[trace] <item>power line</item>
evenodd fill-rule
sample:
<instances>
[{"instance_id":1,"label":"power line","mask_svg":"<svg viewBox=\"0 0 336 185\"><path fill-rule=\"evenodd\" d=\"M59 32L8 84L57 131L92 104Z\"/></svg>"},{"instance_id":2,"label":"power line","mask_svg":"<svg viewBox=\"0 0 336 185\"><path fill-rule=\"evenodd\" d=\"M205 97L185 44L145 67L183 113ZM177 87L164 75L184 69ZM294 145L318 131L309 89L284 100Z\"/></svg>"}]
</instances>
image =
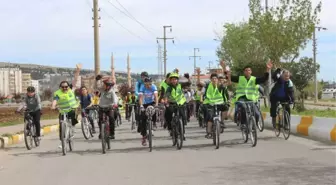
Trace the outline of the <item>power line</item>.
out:
<instances>
[{"instance_id":1,"label":"power line","mask_svg":"<svg viewBox=\"0 0 336 185\"><path fill-rule=\"evenodd\" d=\"M115 8L123 14L136 22L148 32L154 35L157 35L154 33L145 26L132 15L118 0L115 1L126 11L123 11L119 8L113 4L113 3L108 0L106 1L109 3Z\"/></svg>"},{"instance_id":2,"label":"power line","mask_svg":"<svg viewBox=\"0 0 336 185\"><path fill-rule=\"evenodd\" d=\"M103 12L116 23L121 27L127 31L132 35L144 41L147 41L145 40L128 29L115 19L114 17L107 13L107 10L106 12L103 8L102 10Z\"/></svg>"}]
</instances>

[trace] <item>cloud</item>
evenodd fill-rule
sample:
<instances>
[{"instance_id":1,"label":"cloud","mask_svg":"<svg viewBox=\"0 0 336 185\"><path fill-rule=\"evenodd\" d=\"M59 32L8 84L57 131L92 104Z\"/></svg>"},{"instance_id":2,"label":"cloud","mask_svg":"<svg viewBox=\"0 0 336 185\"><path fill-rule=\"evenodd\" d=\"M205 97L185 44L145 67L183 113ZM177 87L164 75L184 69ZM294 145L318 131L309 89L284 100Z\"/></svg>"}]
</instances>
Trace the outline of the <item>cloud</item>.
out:
<instances>
[{"instance_id":1,"label":"cloud","mask_svg":"<svg viewBox=\"0 0 336 185\"><path fill-rule=\"evenodd\" d=\"M101 60L104 65L108 65L111 52L114 52L116 57L125 58L128 52L140 63L150 61L147 67L154 71L157 70L156 64L157 50L156 37L163 37L163 25L172 25L172 32L167 32L167 37L175 37L175 45L168 41L167 47L170 64L184 66L183 62L190 65L188 56L193 55L193 48L197 46L201 50L199 54L203 57L199 65L206 67L209 60L216 60L215 51L218 43L214 42L215 35L214 31L221 32L223 24L227 22L236 22L247 20L249 15L248 0L227 1L219 0L206 1L202 0L172 0L168 1L148 0L135 1L131 0L118 0L132 15L146 27L145 29L135 21L118 11L114 6L128 14L115 0L99 0L100 15L100 40ZM14 60L22 62L34 62L53 63L59 65L72 65L73 61L84 61L87 66L93 67L93 41L92 0L16 0L10 1L0 0L0 21L2 25L0 32L0 60ZM336 37L336 23L333 16L336 5L336 0L323 0L320 25L329 29L318 33L319 55L329 55L336 41L329 38ZM269 0L269 6L276 4L278 0ZM325 57L325 61L332 61L331 57ZM313 4L317 4L318 0L313 0ZM122 28L115 20L127 29ZM124 62L119 65L124 67ZM140 64L138 68L144 67Z\"/></svg>"}]
</instances>

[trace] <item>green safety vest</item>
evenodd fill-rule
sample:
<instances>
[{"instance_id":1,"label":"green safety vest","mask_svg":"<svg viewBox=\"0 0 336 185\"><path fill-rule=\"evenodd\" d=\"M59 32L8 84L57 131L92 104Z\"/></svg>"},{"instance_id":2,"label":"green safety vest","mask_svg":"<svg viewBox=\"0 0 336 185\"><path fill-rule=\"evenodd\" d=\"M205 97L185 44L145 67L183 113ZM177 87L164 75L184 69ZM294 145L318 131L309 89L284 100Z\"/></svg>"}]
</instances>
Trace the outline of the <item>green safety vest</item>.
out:
<instances>
[{"instance_id":1,"label":"green safety vest","mask_svg":"<svg viewBox=\"0 0 336 185\"><path fill-rule=\"evenodd\" d=\"M133 100L132 95L129 95L128 98L128 103L130 103L131 104L136 102L137 98L136 95L134 98L135 102L131 101Z\"/></svg>"},{"instance_id":2,"label":"green safety vest","mask_svg":"<svg viewBox=\"0 0 336 185\"><path fill-rule=\"evenodd\" d=\"M178 84L176 88L171 87L171 93L169 97L168 96L169 102L173 102L178 104L179 105L183 105L186 101L186 99L182 90L182 88L180 84Z\"/></svg>"},{"instance_id":3,"label":"green safety vest","mask_svg":"<svg viewBox=\"0 0 336 185\"><path fill-rule=\"evenodd\" d=\"M73 91L70 89L66 92L64 92L60 89L54 93L54 97L58 96L57 97L59 98L57 102L57 104L59 108L60 113L64 113L72 111L71 110L70 108L74 109L78 108L79 104L75 95ZM69 110L66 110L67 109Z\"/></svg>"},{"instance_id":4,"label":"green safety vest","mask_svg":"<svg viewBox=\"0 0 336 185\"><path fill-rule=\"evenodd\" d=\"M197 90L196 89L195 95L195 99L196 101L200 101L201 100L201 96L197 95L199 94L197 93L201 91Z\"/></svg>"},{"instance_id":5,"label":"green safety vest","mask_svg":"<svg viewBox=\"0 0 336 185\"><path fill-rule=\"evenodd\" d=\"M259 86L258 84L255 86L256 90L255 94L256 92L256 100L258 100L260 95L259 90Z\"/></svg>"},{"instance_id":6,"label":"green safety vest","mask_svg":"<svg viewBox=\"0 0 336 185\"><path fill-rule=\"evenodd\" d=\"M256 88L256 77L252 76L250 78L248 82L244 76L239 76L238 87L237 85L236 94L236 100L238 101L240 97L245 96L250 100L252 101L256 101L256 92L255 94Z\"/></svg>"},{"instance_id":7,"label":"green safety vest","mask_svg":"<svg viewBox=\"0 0 336 185\"><path fill-rule=\"evenodd\" d=\"M165 93L168 87L168 84L164 81L166 80L163 80L160 85L160 91L163 86Z\"/></svg>"},{"instance_id":8,"label":"green safety vest","mask_svg":"<svg viewBox=\"0 0 336 185\"><path fill-rule=\"evenodd\" d=\"M222 93L224 92L220 91L219 91L218 87L215 87L211 84L213 83L210 83L207 88L206 92L205 101L204 99L204 104L215 104L215 103L217 104L224 103L224 99Z\"/></svg>"}]
</instances>

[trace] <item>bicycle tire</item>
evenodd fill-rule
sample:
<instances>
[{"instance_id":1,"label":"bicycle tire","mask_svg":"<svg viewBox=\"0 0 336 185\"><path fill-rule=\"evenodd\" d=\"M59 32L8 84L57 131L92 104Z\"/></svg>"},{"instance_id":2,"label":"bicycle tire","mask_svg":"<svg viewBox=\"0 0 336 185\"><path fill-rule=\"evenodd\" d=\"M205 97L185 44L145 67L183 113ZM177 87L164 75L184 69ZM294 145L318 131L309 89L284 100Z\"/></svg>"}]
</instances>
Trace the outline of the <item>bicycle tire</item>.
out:
<instances>
[{"instance_id":1,"label":"bicycle tire","mask_svg":"<svg viewBox=\"0 0 336 185\"><path fill-rule=\"evenodd\" d=\"M67 148L66 141L67 137L66 139L66 129L67 129L65 124L62 120L61 122L61 126L60 124L61 128L60 126L61 132L61 140L62 150L63 156L65 156L67 152Z\"/></svg>"},{"instance_id":2,"label":"bicycle tire","mask_svg":"<svg viewBox=\"0 0 336 185\"><path fill-rule=\"evenodd\" d=\"M102 149L102 153L105 154L106 152L106 137L105 139L106 135L105 137L106 124L104 123L102 123L101 126L101 137Z\"/></svg>"},{"instance_id":3,"label":"bicycle tire","mask_svg":"<svg viewBox=\"0 0 336 185\"><path fill-rule=\"evenodd\" d=\"M252 143L252 147L255 147L257 144L257 130L256 121L254 116L250 116L249 124L249 128L250 138Z\"/></svg>"},{"instance_id":4,"label":"bicycle tire","mask_svg":"<svg viewBox=\"0 0 336 185\"><path fill-rule=\"evenodd\" d=\"M216 150L217 149L219 148L220 138L220 132L221 128L219 127L221 127L219 121L217 120L216 119L215 124L213 138L214 145L216 146Z\"/></svg>"},{"instance_id":5,"label":"bicycle tire","mask_svg":"<svg viewBox=\"0 0 336 185\"><path fill-rule=\"evenodd\" d=\"M135 128L135 115L134 108L132 108L131 117L131 124L132 122L131 130L134 130Z\"/></svg>"},{"instance_id":6,"label":"bicycle tire","mask_svg":"<svg viewBox=\"0 0 336 185\"><path fill-rule=\"evenodd\" d=\"M249 130L248 125L249 125L248 121L249 122L247 113L245 113L246 117L246 122L245 124L241 123L240 124L242 132L243 139L244 143L247 143L249 138ZM242 120L240 117L240 122L242 122ZM244 125L244 129L242 128Z\"/></svg>"},{"instance_id":7,"label":"bicycle tire","mask_svg":"<svg viewBox=\"0 0 336 185\"><path fill-rule=\"evenodd\" d=\"M278 117L278 121L277 119L274 130L276 137L279 137L281 130L282 122L282 118L281 120L279 113L277 117Z\"/></svg>"},{"instance_id":8,"label":"bicycle tire","mask_svg":"<svg viewBox=\"0 0 336 185\"><path fill-rule=\"evenodd\" d=\"M86 140L87 140L90 138L89 134L90 136L90 131L87 118L85 117L83 117L81 121L81 128L83 135Z\"/></svg>"},{"instance_id":9,"label":"bicycle tire","mask_svg":"<svg viewBox=\"0 0 336 185\"><path fill-rule=\"evenodd\" d=\"M261 114L260 115L259 121L258 121L257 125L260 132L263 132L264 128L264 119L262 113L260 111L259 109L259 111Z\"/></svg>"},{"instance_id":10,"label":"bicycle tire","mask_svg":"<svg viewBox=\"0 0 336 185\"><path fill-rule=\"evenodd\" d=\"M35 125L32 125L33 127L32 126L33 130L32 129L33 133L32 133L34 137L33 138L35 146L36 147L38 147L40 145L40 141L38 137L36 135L36 129Z\"/></svg>"},{"instance_id":11,"label":"bicycle tire","mask_svg":"<svg viewBox=\"0 0 336 185\"><path fill-rule=\"evenodd\" d=\"M122 114L118 113L118 117L117 118L119 121L119 125L122 125L121 115Z\"/></svg>"},{"instance_id":12,"label":"bicycle tire","mask_svg":"<svg viewBox=\"0 0 336 185\"><path fill-rule=\"evenodd\" d=\"M183 122L181 118L179 120L178 118L178 123L176 132L177 136L177 149L180 150L183 146L183 138L184 140L183 135L184 137Z\"/></svg>"},{"instance_id":13,"label":"bicycle tire","mask_svg":"<svg viewBox=\"0 0 336 185\"><path fill-rule=\"evenodd\" d=\"M24 139L27 150L31 150L32 148L32 139L31 126L28 130L27 128L29 124L30 124L28 120L25 120L24 123Z\"/></svg>"},{"instance_id":14,"label":"bicycle tire","mask_svg":"<svg viewBox=\"0 0 336 185\"><path fill-rule=\"evenodd\" d=\"M74 143L72 138L73 130L74 129L76 128L72 127L70 128L72 129L68 129L68 140L69 150L70 152L73 151L74 147Z\"/></svg>"},{"instance_id":15,"label":"bicycle tire","mask_svg":"<svg viewBox=\"0 0 336 185\"><path fill-rule=\"evenodd\" d=\"M148 122L148 134L147 138L149 143L149 152L153 151L152 150L152 136L153 138L152 131L152 122L150 119Z\"/></svg>"},{"instance_id":16,"label":"bicycle tire","mask_svg":"<svg viewBox=\"0 0 336 185\"><path fill-rule=\"evenodd\" d=\"M288 112L286 111L284 111L284 119L282 131L283 131L283 135L286 141L290 136L291 132L291 130L290 117ZM288 133L285 132L287 131Z\"/></svg>"}]
</instances>

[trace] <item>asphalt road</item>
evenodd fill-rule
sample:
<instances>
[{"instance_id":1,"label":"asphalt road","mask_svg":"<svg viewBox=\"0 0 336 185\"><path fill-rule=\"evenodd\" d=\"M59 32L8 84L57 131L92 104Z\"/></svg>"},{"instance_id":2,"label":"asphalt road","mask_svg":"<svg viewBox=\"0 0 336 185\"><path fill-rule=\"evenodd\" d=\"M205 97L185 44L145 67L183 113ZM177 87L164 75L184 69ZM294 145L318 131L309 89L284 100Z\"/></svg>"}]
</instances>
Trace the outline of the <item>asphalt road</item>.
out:
<instances>
[{"instance_id":1,"label":"asphalt road","mask_svg":"<svg viewBox=\"0 0 336 185\"><path fill-rule=\"evenodd\" d=\"M56 133L44 137L40 147L27 151L24 144L16 145L4 150L0 150L0 184L23 185L71 185L75 184L88 185L98 184L107 185L197 185L208 185L212 184L225 185L257 185L261 184L270 185L283 185L287 184L304 185L334 185L336 181L336 152L335 145L328 145L302 138L292 136L286 141L282 138L276 138L273 132L267 130L259 134L258 145L254 149L249 144L242 144L241 134L231 122L229 126L221 136L221 144L219 150L215 150L211 140L205 139L203 129L197 127L196 123L188 123L185 145L180 151L171 146L171 141L166 130L159 130L155 132L154 141L154 148L152 152L148 152L148 148L141 146L139 134L130 132L130 123L125 123L117 129L116 140L112 140L112 149L105 154L101 154L101 145L97 137L89 141L85 141L78 126L75 141L75 150L65 156L61 156L61 150L57 148L60 143Z\"/></svg>"}]
</instances>

